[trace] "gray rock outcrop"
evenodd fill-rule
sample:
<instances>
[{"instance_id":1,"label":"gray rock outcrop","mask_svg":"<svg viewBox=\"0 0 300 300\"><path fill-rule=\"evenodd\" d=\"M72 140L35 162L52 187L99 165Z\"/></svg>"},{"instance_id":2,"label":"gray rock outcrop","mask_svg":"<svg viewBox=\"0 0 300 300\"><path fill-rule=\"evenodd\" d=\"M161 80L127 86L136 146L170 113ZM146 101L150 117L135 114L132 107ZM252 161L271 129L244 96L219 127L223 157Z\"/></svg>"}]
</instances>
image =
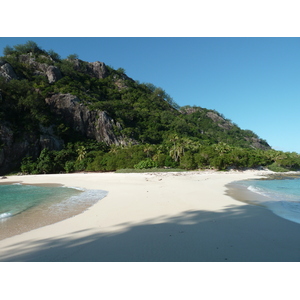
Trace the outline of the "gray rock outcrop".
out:
<instances>
[{"instance_id":1,"label":"gray rock outcrop","mask_svg":"<svg viewBox=\"0 0 300 300\"><path fill-rule=\"evenodd\" d=\"M50 84L55 82L62 78L62 75L60 71L57 67L53 66L49 66L47 69L46 73L48 80Z\"/></svg>"},{"instance_id":2,"label":"gray rock outcrop","mask_svg":"<svg viewBox=\"0 0 300 300\"><path fill-rule=\"evenodd\" d=\"M45 99L51 110L58 116L62 117L64 123L87 138L91 138L96 140L99 142L103 142L109 145L114 144L118 145L126 143L120 132L121 128L120 124L116 123L105 111L92 111L87 107L81 103L77 97L70 94L57 94Z\"/></svg>"},{"instance_id":3,"label":"gray rock outcrop","mask_svg":"<svg viewBox=\"0 0 300 300\"><path fill-rule=\"evenodd\" d=\"M40 149L42 150L46 148L52 150L60 150L62 149L64 145L64 141L62 139L55 135L53 125L48 127L43 127L45 126L40 125L40 132L39 141Z\"/></svg>"},{"instance_id":4,"label":"gray rock outcrop","mask_svg":"<svg viewBox=\"0 0 300 300\"><path fill-rule=\"evenodd\" d=\"M75 70L79 72L85 73L91 76L99 79L102 79L108 76L108 70L106 66L103 62L95 61L97 62L88 63L90 62L85 62L79 59L71 59L73 60L69 60L73 65Z\"/></svg>"},{"instance_id":5,"label":"gray rock outcrop","mask_svg":"<svg viewBox=\"0 0 300 300\"><path fill-rule=\"evenodd\" d=\"M34 74L37 75L42 75L47 77L49 83L54 83L63 77L59 69L55 66L44 63L36 62L35 58L33 57L31 53L28 54L20 55L19 57L19 61L26 64L30 65L34 70ZM51 62L51 58L49 57L44 56L44 58L50 60Z\"/></svg>"},{"instance_id":6,"label":"gray rock outcrop","mask_svg":"<svg viewBox=\"0 0 300 300\"><path fill-rule=\"evenodd\" d=\"M26 156L30 156L36 159L44 148L51 150L61 150L64 144L63 141L54 134L52 127L47 128L41 127L38 133L26 132L22 134L22 136L19 135L12 130L9 123L0 123L0 174L4 174L18 168L22 160Z\"/></svg>"},{"instance_id":7,"label":"gray rock outcrop","mask_svg":"<svg viewBox=\"0 0 300 300\"><path fill-rule=\"evenodd\" d=\"M107 77L108 73L108 71L106 65L102 62L97 61L95 62L89 63L89 73L93 75L95 77L101 79Z\"/></svg>"},{"instance_id":8,"label":"gray rock outcrop","mask_svg":"<svg viewBox=\"0 0 300 300\"><path fill-rule=\"evenodd\" d=\"M17 79L18 78L13 69L11 65L10 64L5 62L5 64L4 62L2 66L1 64L0 71L0 76L5 78L7 80L5 81L9 81L13 79Z\"/></svg>"}]
</instances>

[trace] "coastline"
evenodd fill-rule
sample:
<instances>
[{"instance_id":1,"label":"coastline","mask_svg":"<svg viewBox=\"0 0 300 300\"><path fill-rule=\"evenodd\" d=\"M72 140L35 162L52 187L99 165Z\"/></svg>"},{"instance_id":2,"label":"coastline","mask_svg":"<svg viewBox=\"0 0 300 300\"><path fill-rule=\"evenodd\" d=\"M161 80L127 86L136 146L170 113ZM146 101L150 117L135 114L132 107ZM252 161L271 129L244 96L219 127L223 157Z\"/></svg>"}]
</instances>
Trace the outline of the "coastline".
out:
<instances>
[{"instance_id":1,"label":"coastline","mask_svg":"<svg viewBox=\"0 0 300 300\"><path fill-rule=\"evenodd\" d=\"M78 187L88 189L96 189L108 191L108 195L82 213L71 218L18 235L0 241L0 261L83 261L104 261L115 262L119 261L157 262L162 261L181 262L270 261L300 261L300 225L281 218L264 208L237 201L227 194L227 184L234 181L258 178L270 174L266 171L249 171L240 172L218 172L208 171L173 173L133 173L129 174L113 173L86 173L43 175L11 176L0 182L20 181L25 184L60 184L70 187Z\"/></svg>"},{"instance_id":2,"label":"coastline","mask_svg":"<svg viewBox=\"0 0 300 300\"><path fill-rule=\"evenodd\" d=\"M44 183L34 184L24 183L20 182L7 182L5 183L1 182L0 185L12 185L17 184L17 185L37 187L54 188L60 188L54 194L42 201L33 206L29 206L29 209L24 209L21 213L16 211L13 217L0 218L0 241L7 238L25 233L26 232L56 223L75 216L82 213L90 207L96 202L99 201L106 196L106 191L92 190L88 190L72 188L67 188L60 184L50 183ZM71 194L66 194L61 191L70 191Z\"/></svg>"}]
</instances>

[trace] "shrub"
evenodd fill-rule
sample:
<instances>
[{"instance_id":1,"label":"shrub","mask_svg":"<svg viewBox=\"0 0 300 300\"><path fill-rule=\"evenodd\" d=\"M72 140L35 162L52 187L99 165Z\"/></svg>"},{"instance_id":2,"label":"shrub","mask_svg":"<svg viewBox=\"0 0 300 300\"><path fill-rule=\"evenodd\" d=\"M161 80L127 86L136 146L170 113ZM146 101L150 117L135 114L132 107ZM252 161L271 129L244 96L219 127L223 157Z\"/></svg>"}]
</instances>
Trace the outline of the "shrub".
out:
<instances>
[{"instance_id":1,"label":"shrub","mask_svg":"<svg viewBox=\"0 0 300 300\"><path fill-rule=\"evenodd\" d=\"M172 159L168 154L165 160L165 164L163 164L167 167L173 168L178 167L179 164Z\"/></svg>"},{"instance_id":2,"label":"shrub","mask_svg":"<svg viewBox=\"0 0 300 300\"><path fill-rule=\"evenodd\" d=\"M193 154L187 152L181 157L180 162L180 167L189 170L193 170L197 168L197 163L196 165L195 160Z\"/></svg>"},{"instance_id":3,"label":"shrub","mask_svg":"<svg viewBox=\"0 0 300 300\"><path fill-rule=\"evenodd\" d=\"M267 166L268 169L274 172L285 172L289 171L289 170L285 168L280 166L275 162L272 164Z\"/></svg>"},{"instance_id":4,"label":"shrub","mask_svg":"<svg viewBox=\"0 0 300 300\"><path fill-rule=\"evenodd\" d=\"M148 158L148 159L141 161L137 164L135 165L134 166L135 169L144 169L157 168L157 162L153 161L152 159Z\"/></svg>"},{"instance_id":5,"label":"shrub","mask_svg":"<svg viewBox=\"0 0 300 300\"><path fill-rule=\"evenodd\" d=\"M24 174L33 174L35 172L36 166L37 165L36 162L33 162L32 157L24 157L22 161L21 168L21 172Z\"/></svg>"},{"instance_id":6,"label":"shrub","mask_svg":"<svg viewBox=\"0 0 300 300\"><path fill-rule=\"evenodd\" d=\"M75 162L73 161L67 161L65 164L64 168L67 174L68 173L74 172L75 168Z\"/></svg>"}]
</instances>

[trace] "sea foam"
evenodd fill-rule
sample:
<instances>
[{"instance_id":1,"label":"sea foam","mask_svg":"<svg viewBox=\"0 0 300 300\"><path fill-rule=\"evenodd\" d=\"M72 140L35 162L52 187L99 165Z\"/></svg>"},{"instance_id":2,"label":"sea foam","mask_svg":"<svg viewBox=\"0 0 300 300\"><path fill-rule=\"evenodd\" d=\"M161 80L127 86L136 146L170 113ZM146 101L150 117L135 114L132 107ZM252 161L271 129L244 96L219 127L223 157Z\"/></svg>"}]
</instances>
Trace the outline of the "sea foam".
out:
<instances>
[{"instance_id":1,"label":"sea foam","mask_svg":"<svg viewBox=\"0 0 300 300\"><path fill-rule=\"evenodd\" d=\"M0 215L0 220L3 219L13 216L12 215L11 213L3 213L1 214Z\"/></svg>"},{"instance_id":2,"label":"sea foam","mask_svg":"<svg viewBox=\"0 0 300 300\"><path fill-rule=\"evenodd\" d=\"M80 189L76 189L82 191L80 194L69 197L69 198L59 202L52 205L51 205L50 209L59 210L65 210L73 206L79 205L83 205L90 206L94 204L103 198L108 194L108 192L103 190L92 190Z\"/></svg>"},{"instance_id":3,"label":"sea foam","mask_svg":"<svg viewBox=\"0 0 300 300\"><path fill-rule=\"evenodd\" d=\"M264 196L257 199L256 203L260 203L275 214L281 217L300 224L300 182L299 178L293 179L270 180L266 180L244 181L243 185L247 187L248 190L259 195Z\"/></svg>"}]
</instances>

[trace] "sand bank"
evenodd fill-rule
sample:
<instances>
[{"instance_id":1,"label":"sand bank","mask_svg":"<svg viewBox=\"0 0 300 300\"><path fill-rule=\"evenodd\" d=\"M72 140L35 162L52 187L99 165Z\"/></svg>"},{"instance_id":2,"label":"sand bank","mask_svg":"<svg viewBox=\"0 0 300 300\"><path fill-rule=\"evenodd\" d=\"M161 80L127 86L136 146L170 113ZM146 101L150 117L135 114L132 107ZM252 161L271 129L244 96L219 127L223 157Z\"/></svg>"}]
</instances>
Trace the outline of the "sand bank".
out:
<instances>
[{"instance_id":1,"label":"sand bank","mask_svg":"<svg viewBox=\"0 0 300 300\"><path fill-rule=\"evenodd\" d=\"M263 171L225 172L197 172L138 174L92 173L19 176L12 176L2 181L19 181L30 184L56 183L72 187L106 190L108 195L83 213L60 222L5 239L0 242L0 261L149 261L196 261L200 262L207 261L223 262L228 261L300 261L300 225L281 218L262 207L251 205L235 200L227 194L225 185L233 181L257 178L268 173Z\"/></svg>"}]
</instances>

